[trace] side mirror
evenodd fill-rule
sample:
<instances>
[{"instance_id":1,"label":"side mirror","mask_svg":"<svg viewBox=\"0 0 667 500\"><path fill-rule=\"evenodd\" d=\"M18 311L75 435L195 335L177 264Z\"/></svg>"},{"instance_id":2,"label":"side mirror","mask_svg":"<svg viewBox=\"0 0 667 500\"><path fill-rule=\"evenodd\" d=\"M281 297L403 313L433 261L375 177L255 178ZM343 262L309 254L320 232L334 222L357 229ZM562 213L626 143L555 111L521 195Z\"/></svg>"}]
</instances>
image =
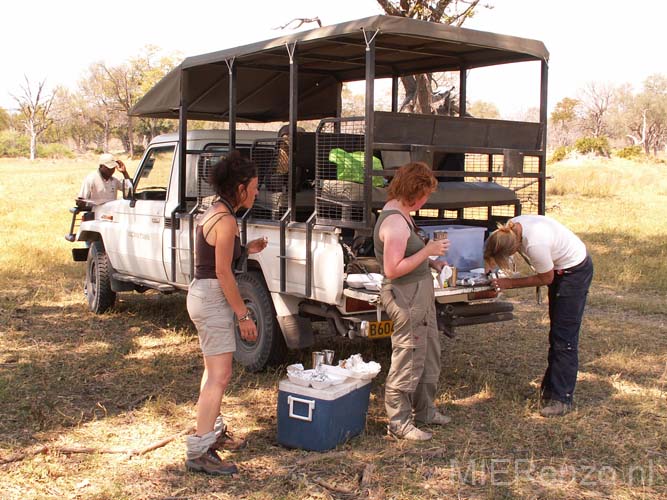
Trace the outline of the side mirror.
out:
<instances>
[{"instance_id":1,"label":"side mirror","mask_svg":"<svg viewBox=\"0 0 667 500\"><path fill-rule=\"evenodd\" d=\"M134 187L131 179L122 179L122 191L123 199L129 200L131 201L130 206L134 206L136 202L135 197Z\"/></svg>"}]
</instances>

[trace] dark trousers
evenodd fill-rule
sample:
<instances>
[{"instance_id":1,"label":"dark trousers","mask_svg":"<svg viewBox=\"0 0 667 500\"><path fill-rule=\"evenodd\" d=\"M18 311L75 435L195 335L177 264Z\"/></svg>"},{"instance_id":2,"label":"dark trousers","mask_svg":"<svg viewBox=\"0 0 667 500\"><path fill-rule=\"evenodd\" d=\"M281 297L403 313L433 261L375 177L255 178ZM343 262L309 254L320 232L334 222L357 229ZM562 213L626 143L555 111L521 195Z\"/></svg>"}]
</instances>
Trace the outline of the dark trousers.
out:
<instances>
[{"instance_id":1,"label":"dark trousers","mask_svg":"<svg viewBox=\"0 0 667 500\"><path fill-rule=\"evenodd\" d=\"M553 281L549 287L549 312L550 322L548 364L541 386L541 392L543 400L557 400L568 404L572 402L578 371L578 348L579 334L588 293L593 275L593 264L591 259L588 255L581 264L567 270L555 272Z\"/></svg>"}]
</instances>

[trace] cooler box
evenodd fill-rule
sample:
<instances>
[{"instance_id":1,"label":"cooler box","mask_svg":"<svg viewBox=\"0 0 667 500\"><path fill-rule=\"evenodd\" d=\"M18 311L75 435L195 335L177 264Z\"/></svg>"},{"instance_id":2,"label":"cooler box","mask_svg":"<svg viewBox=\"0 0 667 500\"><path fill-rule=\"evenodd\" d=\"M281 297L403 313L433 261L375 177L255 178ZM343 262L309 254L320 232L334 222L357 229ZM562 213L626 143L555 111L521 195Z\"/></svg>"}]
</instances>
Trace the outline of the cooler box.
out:
<instances>
[{"instance_id":1,"label":"cooler box","mask_svg":"<svg viewBox=\"0 0 667 500\"><path fill-rule=\"evenodd\" d=\"M316 389L295 384L286 379L279 383L278 408L278 424L277 441L284 446L314 451L323 451L331 449L364 431L372 380L348 379L346 382L323 389Z\"/></svg>"},{"instance_id":2,"label":"cooler box","mask_svg":"<svg viewBox=\"0 0 667 500\"><path fill-rule=\"evenodd\" d=\"M472 269L484 267L484 262L483 255L485 228L481 227L461 225L440 225L438 226L424 226L423 228L428 234L431 239L433 236L433 232L437 230L443 230L447 231L450 242L450 246L446 256L438 259L446 260L450 266L456 267L460 271L468 271Z\"/></svg>"}]
</instances>

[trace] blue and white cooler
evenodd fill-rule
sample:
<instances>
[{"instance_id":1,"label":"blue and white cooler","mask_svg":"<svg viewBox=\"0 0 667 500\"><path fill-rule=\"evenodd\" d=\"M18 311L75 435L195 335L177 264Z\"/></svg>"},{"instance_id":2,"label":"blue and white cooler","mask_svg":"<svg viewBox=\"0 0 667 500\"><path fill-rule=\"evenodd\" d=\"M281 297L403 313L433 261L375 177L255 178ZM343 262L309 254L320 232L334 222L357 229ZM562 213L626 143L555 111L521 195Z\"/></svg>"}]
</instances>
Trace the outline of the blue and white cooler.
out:
<instances>
[{"instance_id":1,"label":"blue and white cooler","mask_svg":"<svg viewBox=\"0 0 667 500\"><path fill-rule=\"evenodd\" d=\"M277 439L279 443L287 447L316 451L330 450L364 431L369 402L371 379L351 378L342 383L321 389L299 385L285 379L279 383L278 408L278 428Z\"/></svg>"}]
</instances>

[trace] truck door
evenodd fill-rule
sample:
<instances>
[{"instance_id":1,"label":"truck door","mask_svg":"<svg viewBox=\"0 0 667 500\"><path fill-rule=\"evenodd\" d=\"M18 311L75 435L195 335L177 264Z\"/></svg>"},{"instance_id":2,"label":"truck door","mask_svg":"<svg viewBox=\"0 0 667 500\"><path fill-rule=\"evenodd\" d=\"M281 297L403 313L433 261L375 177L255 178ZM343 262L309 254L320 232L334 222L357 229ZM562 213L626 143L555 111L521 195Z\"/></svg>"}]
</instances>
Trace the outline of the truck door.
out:
<instances>
[{"instance_id":1,"label":"truck door","mask_svg":"<svg viewBox=\"0 0 667 500\"><path fill-rule=\"evenodd\" d=\"M126 205L127 238L125 244L124 266L134 275L161 282L168 280L168 274L163 253L163 239L165 224L165 215L167 195L174 160L175 144L162 144L149 148L134 178L134 200Z\"/></svg>"}]
</instances>

